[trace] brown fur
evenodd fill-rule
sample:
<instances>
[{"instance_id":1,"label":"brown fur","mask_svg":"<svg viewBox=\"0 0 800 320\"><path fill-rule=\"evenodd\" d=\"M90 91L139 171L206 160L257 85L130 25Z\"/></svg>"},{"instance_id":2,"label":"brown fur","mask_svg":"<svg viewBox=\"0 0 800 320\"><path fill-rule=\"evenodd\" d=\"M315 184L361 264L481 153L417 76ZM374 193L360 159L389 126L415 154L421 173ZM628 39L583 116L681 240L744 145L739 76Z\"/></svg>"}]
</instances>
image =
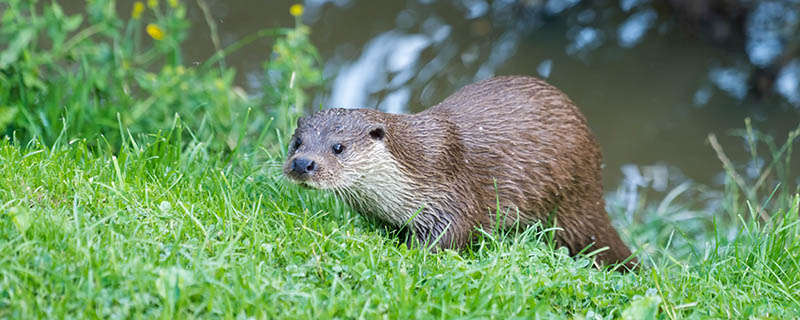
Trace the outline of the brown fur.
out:
<instances>
[{"instance_id":1,"label":"brown fur","mask_svg":"<svg viewBox=\"0 0 800 320\"><path fill-rule=\"evenodd\" d=\"M429 243L440 237L437 246L460 249L469 243L477 227L487 230L511 228L516 223L526 226L538 221L554 220L563 231L556 232L558 243L567 247L573 255L591 245L589 251L604 247L610 248L597 256L603 264L619 263L632 255L612 226L605 210L601 181L601 154L598 145L583 116L565 94L541 80L529 77L498 77L466 86L434 107L414 115L394 115L366 109L328 109L301 119L292 141L303 140L298 148L291 147L284 170L288 177L311 187L333 190L359 211L398 228L407 225L420 242ZM292 171L292 161L300 157L315 160L315 172L302 174ZM340 142L346 149L340 154L333 154L330 146ZM631 259L625 267L633 267L637 262Z\"/></svg>"}]
</instances>

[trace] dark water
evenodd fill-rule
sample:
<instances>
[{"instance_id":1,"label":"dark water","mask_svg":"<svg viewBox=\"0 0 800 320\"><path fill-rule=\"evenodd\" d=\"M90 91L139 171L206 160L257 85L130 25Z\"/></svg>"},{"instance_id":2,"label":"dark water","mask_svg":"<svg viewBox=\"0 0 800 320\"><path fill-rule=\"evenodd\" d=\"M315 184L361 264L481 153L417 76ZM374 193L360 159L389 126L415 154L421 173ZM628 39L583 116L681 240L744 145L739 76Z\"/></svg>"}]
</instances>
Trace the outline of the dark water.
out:
<instances>
[{"instance_id":1,"label":"dark water","mask_svg":"<svg viewBox=\"0 0 800 320\"><path fill-rule=\"evenodd\" d=\"M791 98L799 77L789 72L784 80L783 94L772 94L761 100L744 95L745 82L738 67L749 60L747 53L712 45L687 32L680 24L646 0L598 1L590 5L576 0L554 1L451 1L417 0L395 1L353 0L306 0L304 21L311 26L313 43L320 49L329 86L316 95L314 106L375 107L391 112L415 112L435 104L465 84L494 75L519 74L543 77L567 93L584 111L604 150L606 187L616 187L623 177L623 167L630 175L637 168L651 172L669 172L670 176L712 184L718 184L721 166L706 139L708 133L716 133L729 155L743 166L746 158L743 139L727 135L732 129L744 128L744 118L751 117L755 127L784 140L787 132L799 124L800 110ZM292 2L278 1L206 0L217 23L223 46L263 28L293 25L294 19L287 13ZM258 91L262 66L272 43L267 38L228 56L227 63L238 70L238 82L253 93ZM205 61L214 51L203 16L196 2L187 2L193 26L184 51L190 61ZM120 1L118 6L128 8L132 2Z\"/></svg>"}]
</instances>

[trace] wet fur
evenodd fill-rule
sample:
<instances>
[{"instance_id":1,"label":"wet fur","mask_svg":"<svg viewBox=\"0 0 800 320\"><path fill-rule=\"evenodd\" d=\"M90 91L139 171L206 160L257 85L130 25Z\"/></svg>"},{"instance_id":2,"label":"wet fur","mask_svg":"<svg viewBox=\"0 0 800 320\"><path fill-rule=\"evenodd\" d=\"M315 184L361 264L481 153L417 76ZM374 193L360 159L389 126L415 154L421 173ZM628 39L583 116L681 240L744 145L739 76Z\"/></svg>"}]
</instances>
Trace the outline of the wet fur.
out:
<instances>
[{"instance_id":1,"label":"wet fur","mask_svg":"<svg viewBox=\"0 0 800 320\"><path fill-rule=\"evenodd\" d=\"M556 233L557 242L576 254L590 246L589 251L604 247L610 248L598 254L598 260L605 264L622 262L630 256L630 251L620 239L605 210L601 181L601 155L598 145L583 116L566 95L543 81L530 77L498 77L466 86L434 107L413 115L394 115L366 109L332 109L321 111L299 121L295 137L303 137L307 150L291 150L287 164L298 155L312 156L321 163L320 171L305 181L310 186L333 191L359 211L398 228L407 226L420 242L431 243L438 238L437 247L460 249L467 245L475 234L475 227L493 231L499 221L501 229L508 229L518 223L524 226L554 218L561 230ZM350 152L339 157L331 155L327 149L331 141L346 141ZM369 133L376 129L386 131L380 139L371 138ZM625 265L632 268L637 261L633 260ZM291 174L285 167L288 176L296 180ZM497 212L507 213L498 218Z\"/></svg>"}]
</instances>

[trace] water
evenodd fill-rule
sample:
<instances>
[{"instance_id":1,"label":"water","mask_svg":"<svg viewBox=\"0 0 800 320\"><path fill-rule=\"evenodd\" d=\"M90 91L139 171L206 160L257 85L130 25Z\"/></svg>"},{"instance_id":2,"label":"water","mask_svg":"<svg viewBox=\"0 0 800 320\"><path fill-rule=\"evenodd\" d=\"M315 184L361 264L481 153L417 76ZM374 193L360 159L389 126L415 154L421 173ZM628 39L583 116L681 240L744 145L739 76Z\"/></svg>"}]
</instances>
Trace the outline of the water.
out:
<instances>
[{"instance_id":1,"label":"water","mask_svg":"<svg viewBox=\"0 0 800 320\"><path fill-rule=\"evenodd\" d=\"M732 130L744 127L743 118L752 117L754 125L784 141L787 132L800 122L798 83L800 63L797 59L779 72L774 90L779 93L760 100L747 97L747 62L764 63L775 56L775 35L751 37L743 53L714 46L689 35L679 24L645 0L599 1L600 5L584 5L579 0L521 1L541 5L524 7L515 1L470 1L420 0L392 1L354 0L307 0L304 21L312 27L312 42L320 49L329 86L316 95L314 106L376 107L389 112L416 112L437 103L463 85L494 75L516 74L541 76L568 94L583 111L603 148L606 166L604 179L607 189L616 187L631 168L661 172L668 166L671 176L713 185L719 182L721 166L705 137L715 132L731 158L745 164L744 140L727 135ZM287 14L291 2L275 1L207 0L218 27L223 46L263 28L293 25L294 19ZM227 64L239 70L238 83L255 93L259 88L262 64L269 52L271 42L266 38L227 57ZM205 61L214 51L202 13L194 2L188 3L192 26L185 48L187 61ZM762 21L777 12L774 6L762 9ZM759 27L754 21L751 28L783 30L773 24ZM123 13L131 4L119 1Z\"/></svg>"}]
</instances>

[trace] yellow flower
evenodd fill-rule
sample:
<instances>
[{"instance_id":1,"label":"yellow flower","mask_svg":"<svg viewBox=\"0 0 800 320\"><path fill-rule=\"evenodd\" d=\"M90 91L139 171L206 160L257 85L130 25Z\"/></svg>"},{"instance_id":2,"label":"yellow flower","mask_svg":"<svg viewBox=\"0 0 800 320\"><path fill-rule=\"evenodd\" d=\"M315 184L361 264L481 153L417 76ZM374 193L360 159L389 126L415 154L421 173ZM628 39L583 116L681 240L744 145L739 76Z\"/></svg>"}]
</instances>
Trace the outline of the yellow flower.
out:
<instances>
[{"instance_id":1,"label":"yellow flower","mask_svg":"<svg viewBox=\"0 0 800 320\"><path fill-rule=\"evenodd\" d=\"M148 7L151 7L149 8L154 9L158 7L158 0L148 0L147 3Z\"/></svg>"},{"instance_id":2,"label":"yellow flower","mask_svg":"<svg viewBox=\"0 0 800 320\"><path fill-rule=\"evenodd\" d=\"M291 6L289 11L292 16L298 17L302 15L304 10L304 6L301 4L295 4Z\"/></svg>"},{"instance_id":3,"label":"yellow flower","mask_svg":"<svg viewBox=\"0 0 800 320\"><path fill-rule=\"evenodd\" d=\"M145 9L145 8L144 4L140 1L136 1L133 5L132 13L131 14L132 18L136 20L140 19L142 14Z\"/></svg>"},{"instance_id":4,"label":"yellow flower","mask_svg":"<svg viewBox=\"0 0 800 320\"><path fill-rule=\"evenodd\" d=\"M179 1L177 0L168 0L169 5L173 8L177 8L179 4Z\"/></svg>"},{"instance_id":5,"label":"yellow flower","mask_svg":"<svg viewBox=\"0 0 800 320\"><path fill-rule=\"evenodd\" d=\"M151 23L146 26L146 31L153 39L158 40L162 40L164 37L164 31L158 25L154 24Z\"/></svg>"}]
</instances>

